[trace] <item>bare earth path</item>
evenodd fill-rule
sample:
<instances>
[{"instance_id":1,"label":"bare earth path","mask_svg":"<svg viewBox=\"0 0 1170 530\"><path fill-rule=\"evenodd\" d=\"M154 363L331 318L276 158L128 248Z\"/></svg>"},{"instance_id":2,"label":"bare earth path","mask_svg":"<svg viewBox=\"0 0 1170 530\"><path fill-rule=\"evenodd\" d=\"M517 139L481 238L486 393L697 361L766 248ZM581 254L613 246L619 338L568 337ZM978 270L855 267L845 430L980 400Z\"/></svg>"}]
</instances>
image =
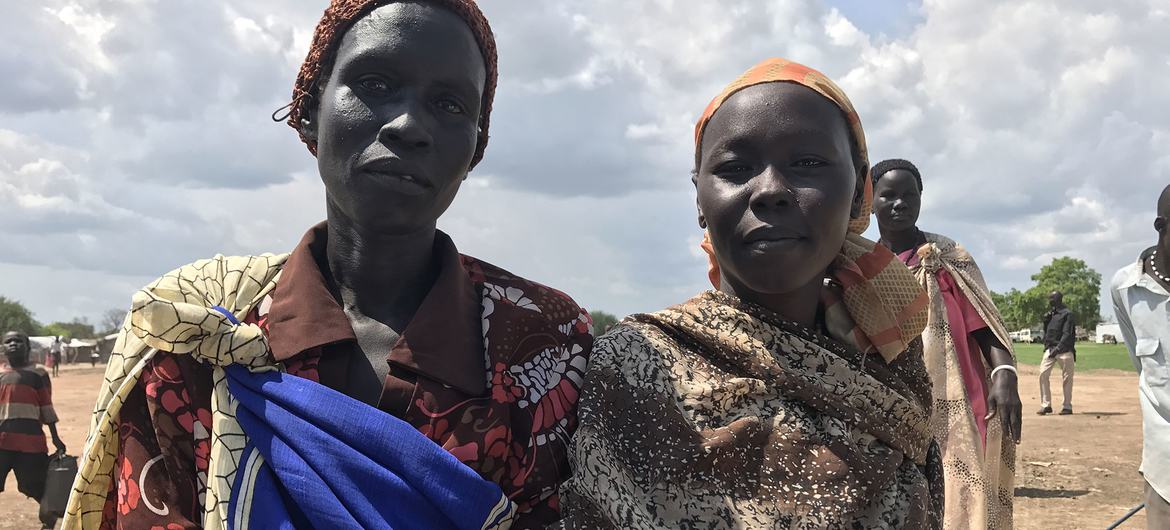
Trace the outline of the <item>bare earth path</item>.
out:
<instances>
[{"instance_id":1,"label":"bare earth path","mask_svg":"<svg viewBox=\"0 0 1170 530\"><path fill-rule=\"evenodd\" d=\"M1078 374L1075 381L1074 415L1038 417L1034 413L1039 404L1036 366L1022 366L1020 387L1024 408L1024 440L1020 448L1017 465L1016 522L1019 529L1102 529L1141 501L1143 483L1137 472L1141 450L1141 421L1134 373L1104 370ZM102 368L86 367L66 367L54 382L54 399L61 419L60 432L72 455L81 453L88 426L89 414L102 379ZM0 496L0 530L39 528L36 503L17 493L15 479L10 475ZM1145 529L1144 515L1139 513L1120 528ZM1054 390L1059 391L1058 374L1054 374Z\"/></svg>"}]
</instances>

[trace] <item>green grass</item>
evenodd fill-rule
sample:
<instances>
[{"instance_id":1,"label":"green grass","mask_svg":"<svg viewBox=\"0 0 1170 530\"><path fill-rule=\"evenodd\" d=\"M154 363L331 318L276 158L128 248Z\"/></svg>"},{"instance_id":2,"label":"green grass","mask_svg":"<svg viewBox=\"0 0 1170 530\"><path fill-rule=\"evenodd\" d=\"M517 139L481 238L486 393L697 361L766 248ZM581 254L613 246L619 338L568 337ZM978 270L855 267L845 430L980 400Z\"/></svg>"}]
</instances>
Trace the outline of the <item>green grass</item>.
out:
<instances>
[{"instance_id":1,"label":"green grass","mask_svg":"<svg viewBox=\"0 0 1170 530\"><path fill-rule=\"evenodd\" d=\"M1077 356L1076 368L1078 371L1100 369L1116 369L1134 372L1134 368L1124 344L1100 344L1089 342L1078 342L1076 346ZM1014 343L1014 347L1019 362L1024 364L1039 365L1043 354L1043 346L1039 344Z\"/></svg>"}]
</instances>

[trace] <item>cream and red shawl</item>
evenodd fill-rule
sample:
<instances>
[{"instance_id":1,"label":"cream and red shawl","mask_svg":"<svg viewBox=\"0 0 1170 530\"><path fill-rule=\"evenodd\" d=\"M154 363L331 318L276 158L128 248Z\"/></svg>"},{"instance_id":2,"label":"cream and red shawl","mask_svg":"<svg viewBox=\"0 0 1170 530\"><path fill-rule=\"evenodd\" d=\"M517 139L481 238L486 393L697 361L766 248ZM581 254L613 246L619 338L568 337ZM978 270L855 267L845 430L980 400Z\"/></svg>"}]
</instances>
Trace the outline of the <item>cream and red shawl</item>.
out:
<instances>
[{"instance_id":1,"label":"cream and red shawl","mask_svg":"<svg viewBox=\"0 0 1170 530\"><path fill-rule=\"evenodd\" d=\"M940 270L948 271L958 288L1001 343L1011 352L1011 340L976 263L962 246L944 236L924 232L926 243L916 251L920 261L910 268L928 294L930 302L928 324L922 335L925 365L933 383L933 412L930 430L941 448L946 486L945 528L1009 529L1013 527L1013 507L1015 460L1015 445L1003 428L999 417L987 422L986 447L982 442L962 376L944 300L936 277ZM983 377L990 377L985 369Z\"/></svg>"}]
</instances>

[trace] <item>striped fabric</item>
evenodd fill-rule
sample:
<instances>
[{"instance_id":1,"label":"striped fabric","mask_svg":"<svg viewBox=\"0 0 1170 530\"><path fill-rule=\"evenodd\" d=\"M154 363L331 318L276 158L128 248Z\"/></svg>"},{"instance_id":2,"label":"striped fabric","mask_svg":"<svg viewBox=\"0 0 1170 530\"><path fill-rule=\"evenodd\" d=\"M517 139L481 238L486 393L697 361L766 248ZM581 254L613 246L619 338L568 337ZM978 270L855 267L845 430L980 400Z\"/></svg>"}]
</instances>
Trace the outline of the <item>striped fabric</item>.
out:
<instances>
[{"instance_id":1,"label":"striped fabric","mask_svg":"<svg viewBox=\"0 0 1170 530\"><path fill-rule=\"evenodd\" d=\"M854 346L863 351L874 347L888 363L896 358L926 327L928 298L914 276L891 251L860 236L868 228L872 205L872 182L867 172L864 177L864 199L860 215L851 221L844 245L829 272L831 276L842 288L839 294L826 289L824 300L827 318L851 323L855 330L847 335L855 337ZM759 63L730 84L709 104L695 127L695 148L700 150L703 133L707 124L721 105L734 93L753 85L774 82L791 82L810 88L830 100L842 110L848 120L861 159L869 165L865 137L859 116L845 93L823 74L806 66L783 59L773 58ZM720 270L709 238L706 234L701 246L709 258L709 279L717 290L720 284ZM833 319L835 315L849 318Z\"/></svg>"},{"instance_id":2,"label":"striped fabric","mask_svg":"<svg viewBox=\"0 0 1170 530\"><path fill-rule=\"evenodd\" d=\"M51 400L51 384L47 373L39 368L30 367L14 369L6 365L0 372L0 450L5 450L43 454L47 453L47 444L42 425L49 423L56 423L58 419Z\"/></svg>"}]
</instances>

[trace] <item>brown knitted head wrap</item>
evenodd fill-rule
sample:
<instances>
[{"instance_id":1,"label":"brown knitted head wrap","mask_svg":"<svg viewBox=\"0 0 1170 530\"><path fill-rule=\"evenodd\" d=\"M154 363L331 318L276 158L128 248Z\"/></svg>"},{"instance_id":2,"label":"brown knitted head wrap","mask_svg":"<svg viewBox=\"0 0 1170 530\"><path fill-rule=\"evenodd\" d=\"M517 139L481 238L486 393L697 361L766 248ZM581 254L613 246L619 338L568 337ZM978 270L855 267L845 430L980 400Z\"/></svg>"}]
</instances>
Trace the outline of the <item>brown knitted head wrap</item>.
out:
<instances>
[{"instance_id":1,"label":"brown knitted head wrap","mask_svg":"<svg viewBox=\"0 0 1170 530\"><path fill-rule=\"evenodd\" d=\"M346 30L356 21L376 8L400 0L331 0L316 28L310 49L298 75L294 88L287 123L296 130L312 154L316 155L316 143L302 131L301 120L308 116L310 103L319 87L318 82L331 69L339 43ZM488 21L473 0L419 0L447 10L457 15L467 24L474 36L483 57L486 75L479 120L479 129L476 149L470 165L473 169L482 158L488 142L489 119L497 81L497 55L495 39Z\"/></svg>"}]
</instances>

